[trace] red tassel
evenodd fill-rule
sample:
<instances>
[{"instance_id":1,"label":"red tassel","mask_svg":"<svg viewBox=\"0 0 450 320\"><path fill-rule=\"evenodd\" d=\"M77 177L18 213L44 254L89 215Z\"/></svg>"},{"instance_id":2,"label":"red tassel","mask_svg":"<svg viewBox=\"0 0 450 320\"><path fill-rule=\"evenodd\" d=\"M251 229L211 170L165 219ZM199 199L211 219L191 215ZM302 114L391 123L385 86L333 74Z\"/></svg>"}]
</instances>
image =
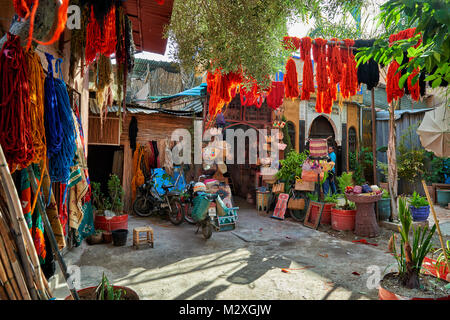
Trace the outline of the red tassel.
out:
<instances>
[{"instance_id":1,"label":"red tassel","mask_svg":"<svg viewBox=\"0 0 450 320\"><path fill-rule=\"evenodd\" d=\"M291 58L289 58L286 65L286 72L283 80L285 88L285 92L286 98L290 98L294 99L298 97L299 95L298 78L295 61Z\"/></svg>"},{"instance_id":2,"label":"red tassel","mask_svg":"<svg viewBox=\"0 0 450 320\"><path fill-rule=\"evenodd\" d=\"M313 74L311 56L311 48L312 40L308 37L304 37L301 41L300 51L301 57L304 63L303 68L303 82L302 89L301 100L309 100L311 93L315 93Z\"/></svg>"}]
</instances>

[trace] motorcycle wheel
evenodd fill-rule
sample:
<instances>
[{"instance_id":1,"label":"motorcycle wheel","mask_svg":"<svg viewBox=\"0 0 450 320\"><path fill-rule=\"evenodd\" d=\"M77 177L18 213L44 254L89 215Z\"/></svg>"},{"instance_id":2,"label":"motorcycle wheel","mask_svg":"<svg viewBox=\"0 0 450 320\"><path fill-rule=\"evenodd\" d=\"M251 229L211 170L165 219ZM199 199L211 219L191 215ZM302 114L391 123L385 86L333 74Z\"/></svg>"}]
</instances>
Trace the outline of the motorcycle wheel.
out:
<instances>
[{"instance_id":1,"label":"motorcycle wheel","mask_svg":"<svg viewBox=\"0 0 450 320\"><path fill-rule=\"evenodd\" d=\"M147 199L144 197L138 197L133 203L133 210L138 216L142 217L146 217L151 216L153 212L152 209L152 205L151 200Z\"/></svg>"},{"instance_id":2,"label":"motorcycle wheel","mask_svg":"<svg viewBox=\"0 0 450 320\"><path fill-rule=\"evenodd\" d=\"M190 224L196 225L196 221L192 218L191 214L192 212L192 207L190 203L186 203L184 206L185 209L184 213L184 220Z\"/></svg>"},{"instance_id":3,"label":"motorcycle wheel","mask_svg":"<svg viewBox=\"0 0 450 320\"><path fill-rule=\"evenodd\" d=\"M170 221L175 225L179 225L183 222L185 215L184 217L183 207L180 201L176 199L172 199L170 202L170 206L172 209L172 211L168 210L170 211L168 212Z\"/></svg>"},{"instance_id":4,"label":"motorcycle wheel","mask_svg":"<svg viewBox=\"0 0 450 320\"><path fill-rule=\"evenodd\" d=\"M202 225L202 233L204 237L206 240L210 238L211 237L213 232L213 228L210 222L209 221L203 224Z\"/></svg>"}]
</instances>

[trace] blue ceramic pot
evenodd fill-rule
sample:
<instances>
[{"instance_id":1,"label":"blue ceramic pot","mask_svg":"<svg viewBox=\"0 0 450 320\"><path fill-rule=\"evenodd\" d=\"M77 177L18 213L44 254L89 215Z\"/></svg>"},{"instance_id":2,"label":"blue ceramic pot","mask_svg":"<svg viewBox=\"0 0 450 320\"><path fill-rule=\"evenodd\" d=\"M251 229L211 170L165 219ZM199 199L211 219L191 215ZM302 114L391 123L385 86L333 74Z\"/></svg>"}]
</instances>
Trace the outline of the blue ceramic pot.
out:
<instances>
[{"instance_id":1,"label":"blue ceramic pot","mask_svg":"<svg viewBox=\"0 0 450 320\"><path fill-rule=\"evenodd\" d=\"M410 210L412 215L413 221L423 221L427 220L430 212L430 206L428 205L429 206L424 206L417 208L413 206L410 206Z\"/></svg>"},{"instance_id":2,"label":"blue ceramic pot","mask_svg":"<svg viewBox=\"0 0 450 320\"><path fill-rule=\"evenodd\" d=\"M378 201L378 214L379 220L384 221L382 220L387 220L390 218L391 212L390 201L392 200L389 198L383 198Z\"/></svg>"}]
</instances>

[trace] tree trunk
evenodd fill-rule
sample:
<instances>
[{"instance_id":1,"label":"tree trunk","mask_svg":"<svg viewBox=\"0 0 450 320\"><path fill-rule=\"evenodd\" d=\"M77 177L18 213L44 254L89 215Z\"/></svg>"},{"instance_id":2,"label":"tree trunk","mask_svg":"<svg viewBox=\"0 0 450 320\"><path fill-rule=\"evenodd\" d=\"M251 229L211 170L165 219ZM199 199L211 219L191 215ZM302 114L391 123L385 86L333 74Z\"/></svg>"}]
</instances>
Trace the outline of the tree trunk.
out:
<instances>
[{"instance_id":1,"label":"tree trunk","mask_svg":"<svg viewBox=\"0 0 450 320\"><path fill-rule=\"evenodd\" d=\"M57 10L57 1L51 0L40 0L38 8L36 14L34 24L34 32L33 37L42 40L51 36L51 32L53 28L56 16ZM26 45L29 32L29 28L30 24L28 19L25 21L19 21L17 15L15 15L12 20L9 32L15 35L20 36L22 46ZM7 39L6 33L0 40L0 49Z\"/></svg>"},{"instance_id":2,"label":"tree trunk","mask_svg":"<svg viewBox=\"0 0 450 320\"><path fill-rule=\"evenodd\" d=\"M398 175L397 174L396 148L396 128L394 110L395 112L395 106L399 100L396 100L390 105L389 110L390 115L389 122L389 135L387 155L388 163L388 182L389 190L391 197L391 219L396 220L398 215L397 210Z\"/></svg>"}]
</instances>

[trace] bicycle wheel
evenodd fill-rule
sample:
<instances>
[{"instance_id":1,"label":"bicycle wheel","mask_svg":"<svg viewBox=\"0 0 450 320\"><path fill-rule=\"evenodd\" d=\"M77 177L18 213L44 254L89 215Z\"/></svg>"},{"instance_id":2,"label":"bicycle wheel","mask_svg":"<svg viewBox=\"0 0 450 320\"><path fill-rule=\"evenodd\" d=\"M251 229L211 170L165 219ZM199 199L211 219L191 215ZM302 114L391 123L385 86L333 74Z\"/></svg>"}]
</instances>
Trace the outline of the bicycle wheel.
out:
<instances>
[{"instance_id":1,"label":"bicycle wheel","mask_svg":"<svg viewBox=\"0 0 450 320\"><path fill-rule=\"evenodd\" d=\"M153 204L151 200L147 198L143 197L138 197L133 203L133 210L138 216L143 217L147 217L152 215L153 211Z\"/></svg>"},{"instance_id":2,"label":"bicycle wheel","mask_svg":"<svg viewBox=\"0 0 450 320\"><path fill-rule=\"evenodd\" d=\"M190 224L196 224L196 221L192 218L191 214L192 210L192 207L190 203L185 203L184 206L184 220Z\"/></svg>"},{"instance_id":3,"label":"bicycle wheel","mask_svg":"<svg viewBox=\"0 0 450 320\"><path fill-rule=\"evenodd\" d=\"M305 193L303 192L297 192L296 194L294 193L295 200L296 199L304 199L305 203L305 205L304 209L300 210L292 209L288 209L288 212L293 219L297 221L302 222L304 221L309 204L309 200Z\"/></svg>"},{"instance_id":4,"label":"bicycle wheel","mask_svg":"<svg viewBox=\"0 0 450 320\"><path fill-rule=\"evenodd\" d=\"M182 223L184 219L184 214L182 205L180 201L174 198L170 202L170 206L172 210L168 210L170 211L168 212L170 221L175 225L178 225Z\"/></svg>"}]
</instances>

